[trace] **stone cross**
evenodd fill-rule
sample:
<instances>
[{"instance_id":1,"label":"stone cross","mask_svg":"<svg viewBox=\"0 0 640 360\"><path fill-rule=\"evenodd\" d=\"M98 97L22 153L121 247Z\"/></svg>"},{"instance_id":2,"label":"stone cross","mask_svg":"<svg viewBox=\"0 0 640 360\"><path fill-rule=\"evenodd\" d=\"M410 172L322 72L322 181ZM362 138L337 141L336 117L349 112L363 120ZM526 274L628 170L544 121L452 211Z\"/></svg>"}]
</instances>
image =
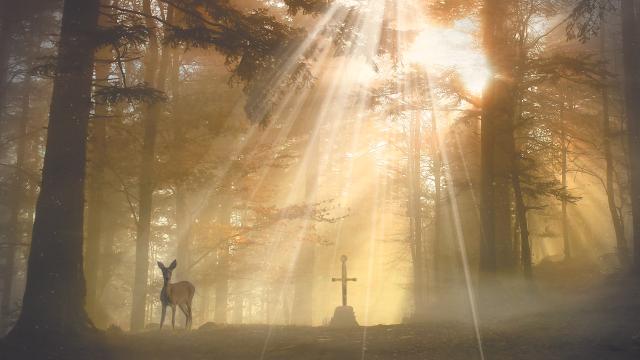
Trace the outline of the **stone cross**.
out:
<instances>
[{"instance_id":1,"label":"stone cross","mask_svg":"<svg viewBox=\"0 0 640 360\"><path fill-rule=\"evenodd\" d=\"M347 270L346 266L347 258L346 254L341 256L342 268L342 274L341 278L332 278L332 282L334 282L341 281L342 285L342 304L343 306L347 306L347 282L350 281L357 281L357 278L348 278L347 275Z\"/></svg>"}]
</instances>

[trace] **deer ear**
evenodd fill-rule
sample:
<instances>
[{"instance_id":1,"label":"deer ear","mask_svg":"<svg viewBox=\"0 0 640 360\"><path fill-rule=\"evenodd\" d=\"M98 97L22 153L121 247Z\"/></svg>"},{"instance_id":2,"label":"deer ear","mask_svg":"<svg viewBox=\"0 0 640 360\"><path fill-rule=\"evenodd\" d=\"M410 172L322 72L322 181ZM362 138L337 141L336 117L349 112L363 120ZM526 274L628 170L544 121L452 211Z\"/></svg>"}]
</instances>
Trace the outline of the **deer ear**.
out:
<instances>
[{"instance_id":1,"label":"deer ear","mask_svg":"<svg viewBox=\"0 0 640 360\"><path fill-rule=\"evenodd\" d=\"M165 267L163 263L159 261L158 260L157 264L160 269L164 269Z\"/></svg>"},{"instance_id":2,"label":"deer ear","mask_svg":"<svg viewBox=\"0 0 640 360\"><path fill-rule=\"evenodd\" d=\"M177 265L177 261L174 259L172 263L170 264L169 269L173 270L174 269L175 269Z\"/></svg>"}]
</instances>

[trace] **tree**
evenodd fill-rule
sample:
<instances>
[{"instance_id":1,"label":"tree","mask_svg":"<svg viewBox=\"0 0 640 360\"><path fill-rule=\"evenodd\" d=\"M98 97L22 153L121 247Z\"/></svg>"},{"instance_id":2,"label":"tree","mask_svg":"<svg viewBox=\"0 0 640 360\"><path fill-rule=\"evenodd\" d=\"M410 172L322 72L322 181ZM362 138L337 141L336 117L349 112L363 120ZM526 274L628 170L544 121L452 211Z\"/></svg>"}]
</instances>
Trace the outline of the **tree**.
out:
<instances>
[{"instance_id":1,"label":"tree","mask_svg":"<svg viewBox=\"0 0 640 360\"><path fill-rule=\"evenodd\" d=\"M607 60L606 56L607 52L606 41L607 37L606 26L606 22L603 18L603 23L600 33L600 50L604 65L603 74L601 78L601 87L600 91L602 106L602 135L603 139L602 144L605 162L605 174L604 189L607 196L607 201L616 239L616 246L619 260L623 267L627 267L629 255L623 220L623 216L618 207L616 197L615 176L616 170L614 152L615 137L611 122L611 113L610 109L611 105L610 92L611 85L608 77ZM605 16L605 12L601 12L601 17Z\"/></svg>"},{"instance_id":2,"label":"tree","mask_svg":"<svg viewBox=\"0 0 640 360\"><path fill-rule=\"evenodd\" d=\"M131 330L141 330L144 326L147 291L149 256L150 230L153 210L152 206L154 186L154 168L156 153L156 140L158 123L162 114L162 105L156 101L146 106L143 115L143 124L144 132L142 150L142 160L140 168L138 197L139 197L137 230L136 231L136 264L133 293L131 320ZM158 64L158 58L160 57L158 36L155 31L155 25L152 17L151 0L145 0L143 3L146 25L150 31L149 42L145 58L144 73L144 83L161 91L164 87L170 57L167 51L162 51L162 56Z\"/></svg>"},{"instance_id":3,"label":"tree","mask_svg":"<svg viewBox=\"0 0 640 360\"><path fill-rule=\"evenodd\" d=\"M188 205L188 192L187 181L188 175L180 174L173 182L174 194L175 199L176 237L178 243L177 250L177 259L184 264L191 264L190 252L191 230L193 220L189 213L190 209ZM180 164L185 159L187 137L185 129L185 124L181 123L182 118L174 114L172 118L173 126L173 147L174 165L175 169L184 168ZM173 93L172 99L175 99L179 91L180 83L179 79L180 63L180 56L177 51L172 51L172 62L170 72L170 87ZM188 278L189 268L186 268L179 271L180 277L184 279Z\"/></svg>"},{"instance_id":4,"label":"tree","mask_svg":"<svg viewBox=\"0 0 640 360\"><path fill-rule=\"evenodd\" d=\"M635 273L640 274L640 155L640 105L637 100L640 99L640 71L637 66L640 56L640 38L638 16L640 5L636 0L622 0L620 9L622 18L622 37L624 80L624 106L626 114L626 131L628 147L629 179L632 226L632 241L634 250L633 259ZM606 166L606 173L604 183L609 208L616 237L618 257L623 265L627 262L627 242L624 235L624 227L623 220L615 201L614 172L614 161L611 151L611 129L609 115L609 91L606 77L603 77L601 86L602 114L603 147ZM606 14L616 9L615 2L608 0L578 0L570 16L567 32L570 38L576 38L584 42L604 31L607 19ZM604 50L604 43L601 43L601 50ZM605 35L601 34L603 42Z\"/></svg>"},{"instance_id":5,"label":"tree","mask_svg":"<svg viewBox=\"0 0 640 360\"><path fill-rule=\"evenodd\" d=\"M27 72L21 85L20 111L17 128L13 135L16 140L15 148L16 156L13 179L9 196L9 204L10 214L7 228L8 232L7 237L6 258L2 281L3 289L0 310L0 321L8 320L12 309L14 279L17 272L15 264L17 250L23 243L24 227L20 220L20 214L25 206L26 191L25 184L29 181L25 167L27 155L28 135L28 128L31 110L31 99L33 91L33 76ZM26 30L24 62L33 61L37 40L35 20L31 20ZM0 323L0 328L5 327L9 324Z\"/></svg>"},{"instance_id":6,"label":"tree","mask_svg":"<svg viewBox=\"0 0 640 360\"><path fill-rule=\"evenodd\" d=\"M2 14L0 17L0 130L3 125L6 96L7 83L9 68L8 70L9 58L9 45L15 21L10 8L11 1L7 0L2 0L0 3L0 11Z\"/></svg>"},{"instance_id":7,"label":"tree","mask_svg":"<svg viewBox=\"0 0 640 360\"><path fill-rule=\"evenodd\" d=\"M633 219L632 227L633 231L634 256L634 267L636 275L640 275L640 69L637 64L640 60L640 36L638 32L638 21L637 16L638 4L632 0L622 1L623 31L624 70L625 76L624 85L628 140L631 184L630 185L632 215Z\"/></svg>"},{"instance_id":8,"label":"tree","mask_svg":"<svg viewBox=\"0 0 640 360\"><path fill-rule=\"evenodd\" d=\"M164 91L164 82L171 57L169 47L188 47L213 48L226 57L235 77L245 83L245 90L257 97L260 104L257 109L248 105L246 111L250 118L256 122L264 122L268 120L269 109L277 99L270 95L278 92L262 86L272 77L282 60L279 55L294 46L300 35L301 31L278 21L273 17L260 11L245 13L224 2L195 3L188 1L171 1L168 9L175 7L185 18L178 24L169 19L156 18L151 11L151 0L145 0L142 12L122 8L118 8L119 12L141 14L150 33L145 60L145 84ZM136 268L134 284L133 307L131 323L133 329L140 329L144 324L144 312L147 292L150 224L153 210L152 199L155 181L153 164L155 159L156 138L158 117L162 114L162 104L150 104L143 115L145 131L139 180L139 213L137 225ZM162 59L158 61L160 37L154 31L157 22L163 23L163 43L168 51L162 51ZM296 71L292 79L306 72ZM189 227L182 214L183 227ZM184 256L185 247L181 245L181 256Z\"/></svg>"},{"instance_id":9,"label":"tree","mask_svg":"<svg viewBox=\"0 0 640 360\"><path fill-rule=\"evenodd\" d=\"M62 26L50 114L41 190L37 203L31 250L29 256L27 281L22 310L17 323L9 335L10 339L29 337L34 340L34 334L46 335L41 340L55 336L76 336L84 334L92 325L84 309L85 295L85 286L83 270L83 224L87 129L91 104L91 90L95 43L93 36L97 27L99 0L66 0L64 4Z\"/></svg>"},{"instance_id":10,"label":"tree","mask_svg":"<svg viewBox=\"0 0 640 360\"><path fill-rule=\"evenodd\" d=\"M5 109L7 98L9 81L12 76L10 69L10 55L14 52L12 47L15 46L13 41L15 36L20 33L23 27L22 20L32 19L37 15L53 9L58 9L60 5L60 0L49 1L45 2L37 0L26 0L18 3L8 0L2 0L0 3L0 131L3 130L5 119Z\"/></svg>"},{"instance_id":11,"label":"tree","mask_svg":"<svg viewBox=\"0 0 640 360\"><path fill-rule=\"evenodd\" d=\"M482 226L481 269L486 272L495 272L508 266L510 255L511 194L509 188L511 165L513 160L509 146L512 142L513 133L512 126L515 87L508 79L514 79L515 57L511 40L512 30L509 25L509 19L513 14L514 2L510 0L505 1L495 0L485 0L482 19L484 45L490 67L493 74L483 94L481 133L481 220Z\"/></svg>"},{"instance_id":12,"label":"tree","mask_svg":"<svg viewBox=\"0 0 640 360\"><path fill-rule=\"evenodd\" d=\"M88 178L88 201L86 239L85 269L87 288L87 310L94 321L98 322L97 315L99 306L97 297L98 293L97 285L101 259L102 236L105 201L105 181L107 161L107 123L109 119L110 112L108 104L104 101L97 101L94 107L94 112L92 120L89 125ZM112 47L105 46L96 54L95 75L95 88L99 90L107 87L112 60ZM104 30L111 24L110 13L102 13L99 18L99 26ZM103 1L104 5L111 6L111 0Z\"/></svg>"},{"instance_id":13,"label":"tree","mask_svg":"<svg viewBox=\"0 0 640 360\"><path fill-rule=\"evenodd\" d=\"M407 163L405 169L406 175L406 212L409 218L409 245L412 264L413 284L412 293L415 318L421 320L424 316L427 303L428 255L432 250L436 283L442 275L438 257L443 255L443 248L440 221L442 217L442 163L437 125L437 118L433 93L437 84L431 84L429 70L419 64L410 64L405 70L398 62L396 73L378 89L373 92L373 106L383 110L383 115L405 124L406 132L403 136L406 144ZM429 222L431 223L433 247L428 250L425 231ZM429 193L427 183L432 174L433 180L433 194ZM424 119L429 113L430 117L430 129L426 128ZM431 221L426 220L429 207L433 209ZM426 143L431 150L424 154L422 150ZM423 160L428 156L431 164L430 168ZM431 197L434 199L432 204L424 200ZM430 172L428 178L423 175ZM405 83L412 84L406 87Z\"/></svg>"}]
</instances>

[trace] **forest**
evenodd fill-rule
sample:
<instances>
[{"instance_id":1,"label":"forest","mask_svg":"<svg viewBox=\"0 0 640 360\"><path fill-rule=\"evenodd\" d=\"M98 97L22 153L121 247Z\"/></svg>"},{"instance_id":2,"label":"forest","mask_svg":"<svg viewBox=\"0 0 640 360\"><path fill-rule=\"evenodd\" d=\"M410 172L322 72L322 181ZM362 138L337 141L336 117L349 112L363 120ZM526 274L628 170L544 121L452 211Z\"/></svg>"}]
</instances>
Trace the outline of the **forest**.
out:
<instances>
[{"instance_id":1,"label":"forest","mask_svg":"<svg viewBox=\"0 0 640 360\"><path fill-rule=\"evenodd\" d=\"M362 359L640 359L640 0L0 0L0 359Z\"/></svg>"}]
</instances>

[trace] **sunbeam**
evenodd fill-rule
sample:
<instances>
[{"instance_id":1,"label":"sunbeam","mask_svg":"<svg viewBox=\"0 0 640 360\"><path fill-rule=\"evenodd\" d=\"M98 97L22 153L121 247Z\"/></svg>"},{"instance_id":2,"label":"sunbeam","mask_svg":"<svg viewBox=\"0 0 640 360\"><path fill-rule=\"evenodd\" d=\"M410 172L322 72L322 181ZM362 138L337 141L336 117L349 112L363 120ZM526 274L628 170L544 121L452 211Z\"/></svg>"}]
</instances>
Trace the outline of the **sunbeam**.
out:
<instances>
[{"instance_id":1,"label":"sunbeam","mask_svg":"<svg viewBox=\"0 0 640 360\"><path fill-rule=\"evenodd\" d=\"M0 337L0 353L11 359L355 359L639 359L640 233L640 10L640 1L562 0L25 0L0 2Z\"/></svg>"}]
</instances>

